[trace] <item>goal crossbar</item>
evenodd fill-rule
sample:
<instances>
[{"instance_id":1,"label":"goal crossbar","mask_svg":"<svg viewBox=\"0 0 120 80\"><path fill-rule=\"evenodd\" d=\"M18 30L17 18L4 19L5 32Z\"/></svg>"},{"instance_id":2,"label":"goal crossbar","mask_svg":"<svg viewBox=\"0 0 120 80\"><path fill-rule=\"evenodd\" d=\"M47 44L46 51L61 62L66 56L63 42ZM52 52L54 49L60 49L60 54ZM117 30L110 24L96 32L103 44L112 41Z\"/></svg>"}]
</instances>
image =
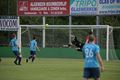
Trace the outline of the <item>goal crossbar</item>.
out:
<instances>
[{"instance_id":1,"label":"goal crossbar","mask_svg":"<svg viewBox=\"0 0 120 80\"><path fill-rule=\"evenodd\" d=\"M112 28L111 26L107 25L49 25L45 27L45 25L19 25L23 28L27 27L27 28L40 29L45 29L43 28L48 29L94 29L107 28L107 27Z\"/></svg>"}]
</instances>

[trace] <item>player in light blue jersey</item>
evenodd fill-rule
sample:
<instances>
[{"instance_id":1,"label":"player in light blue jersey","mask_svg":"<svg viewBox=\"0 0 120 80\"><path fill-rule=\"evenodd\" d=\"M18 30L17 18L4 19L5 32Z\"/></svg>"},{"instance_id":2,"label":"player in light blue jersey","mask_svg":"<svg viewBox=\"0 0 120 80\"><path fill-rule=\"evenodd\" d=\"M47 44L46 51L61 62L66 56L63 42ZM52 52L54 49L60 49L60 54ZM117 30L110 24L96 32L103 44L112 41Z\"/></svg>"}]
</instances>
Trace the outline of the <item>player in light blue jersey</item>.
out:
<instances>
[{"instance_id":1,"label":"player in light blue jersey","mask_svg":"<svg viewBox=\"0 0 120 80\"><path fill-rule=\"evenodd\" d=\"M94 78L94 80L100 80L100 70L103 71L104 70L103 63L102 59L99 52L100 52L100 50L99 46L94 43L94 39L95 39L93 35L90 35L89 38L89 43L86 43L83 47L82 51L84 56L84 74L83 72L84 76L83 75L84 79L84 80L88 80L90 78Z\"/></svg>"},{"instance_id":2,"label":"player in light blue jersey","mask_svg":"<svg viewBox=\"0 0 120 80\"><path fill-rule=\"evenodd\" d=\"M32 41L30 41L30 56L29 56L27 60L26 58L26 62L27 62L31 59L32 59L32 63L35 59L36 55L36 50L38 49L39 51L39 48L37 46L37 42L35 37L34 36Z\"/></svg>"},{"instance_id":3,"label":"player in light blue jersey","mask_svg":"<svg viewBox=\"0 0 120 80\"><path fill-rule=\"evenodd\" d=\"M13 62L17 65L21 65L21 54L19 52L19 47L17 43L16 34L13 33L12 36L12 38L10 42L10 46L12 47L12 50L14 54L16 57L15 61Z\"/></svg>"}]
</instances>

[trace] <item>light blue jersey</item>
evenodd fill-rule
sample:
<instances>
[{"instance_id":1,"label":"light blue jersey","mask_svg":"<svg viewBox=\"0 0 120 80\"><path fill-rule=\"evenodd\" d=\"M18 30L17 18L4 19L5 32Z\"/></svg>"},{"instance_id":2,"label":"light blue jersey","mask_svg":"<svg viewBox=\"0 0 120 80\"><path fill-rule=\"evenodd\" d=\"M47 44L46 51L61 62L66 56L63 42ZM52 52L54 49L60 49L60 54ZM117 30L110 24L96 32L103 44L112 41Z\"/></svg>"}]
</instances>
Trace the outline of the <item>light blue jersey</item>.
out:
<instances>
[{"instance_id":1,"label":"light blue jersey","mask_svg":"<svg viewBox=\"0 0 120 80\"><path fill-rule=\"evenodd\" d=\"M37 44L36 40L32 40L30 43L30 51L36 51L37 45Z\"/></svg>"},{"instance_id":2,"label":"light blue jersey","mask_svg":"<svg viewBox=\"0 0 120 80\"><path fill-rule=\"evenodd\" d=\"M99 67L99 65L98 61L96 57L96 54L98 54L100 50L99 46L93 43L87 43L89 44L85 44L83 47L83 51L82 49L85 60L85 62L84 67L87 68L94 68Z\"/></svg>"},{"instance_id":3,"label":"light blue jersey","mask_svg":"<svg viewBox=\"0 0 120 80\"><path fill-rule=\"evenodd\" d=\"M10 46L12 47L12 51L18 51L19 50L17 44L17 40L18 39L14 38L10 41Z\"/></svg>"}]
</instances>

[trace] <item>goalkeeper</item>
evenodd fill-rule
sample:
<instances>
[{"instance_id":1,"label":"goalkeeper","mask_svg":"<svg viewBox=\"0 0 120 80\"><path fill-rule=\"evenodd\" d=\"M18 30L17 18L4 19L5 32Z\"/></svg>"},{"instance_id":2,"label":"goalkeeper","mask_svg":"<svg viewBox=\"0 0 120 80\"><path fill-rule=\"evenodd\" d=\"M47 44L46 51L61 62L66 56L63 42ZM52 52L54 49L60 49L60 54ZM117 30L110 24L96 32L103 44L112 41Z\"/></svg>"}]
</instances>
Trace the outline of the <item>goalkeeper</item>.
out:
<instances>
[{"instance_id":1,"label":"goalkeeper","mask_svg":"<svg viewBox=\"0 0 120 80\"><path fill-rule=\"evenodd\" d=\"M71 46L73 45L78 48L75 48L79 51L82 51L82 49L84 45L84 43L80 42L77 38L76 36L72 35L71 36L71 43L73 43L68 45Z\"/></svg>"}]
</instances>

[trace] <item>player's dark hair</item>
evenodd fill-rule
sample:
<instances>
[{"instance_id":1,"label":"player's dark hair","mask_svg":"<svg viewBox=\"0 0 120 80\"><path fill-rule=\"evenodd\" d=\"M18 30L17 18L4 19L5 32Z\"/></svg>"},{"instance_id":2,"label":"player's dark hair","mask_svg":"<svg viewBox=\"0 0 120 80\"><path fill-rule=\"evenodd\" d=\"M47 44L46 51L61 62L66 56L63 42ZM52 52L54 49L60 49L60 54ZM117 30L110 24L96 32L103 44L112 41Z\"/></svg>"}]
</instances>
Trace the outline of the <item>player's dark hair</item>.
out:
<instances>
[{"instance_id":1,"label":"player's dark hair","mask_svg":"<svg viewBox=\"0 0 120 80\"><path fill-rule=\"evenodd\" d=\"M36 39L35 35L34 37L33 35L33 39Z\"/></svg>"},{"instance_id":2,"label":"player's dark hair","mask_svg":"<svg viewBox=\"0 0 120 80\"><path fill-rule=\"evenodd\" d=\"M92 35L94 33L91 31L90 30L89 35Z\"/></svg>"},{"instance_id":3,"label":"player's dark hair","mask_svg":"<svg viewBox=\"0 0 120 80\"><path fill-rule=\"evenodd\" d=\"M16 34L14 33L12 33L12 38L16 37Z\"/></svg>"},{"instance_id":4,"label":"player's dark hair","mask_svg":"<svg viewBox=\"0 0 120 80\"><path fill-rule=\"evenodd\" d=\"M89 37L89 41L92 42L93 42L95 37L93 36L95 35L90 35Z\"/></svg>"}]
</instances>

